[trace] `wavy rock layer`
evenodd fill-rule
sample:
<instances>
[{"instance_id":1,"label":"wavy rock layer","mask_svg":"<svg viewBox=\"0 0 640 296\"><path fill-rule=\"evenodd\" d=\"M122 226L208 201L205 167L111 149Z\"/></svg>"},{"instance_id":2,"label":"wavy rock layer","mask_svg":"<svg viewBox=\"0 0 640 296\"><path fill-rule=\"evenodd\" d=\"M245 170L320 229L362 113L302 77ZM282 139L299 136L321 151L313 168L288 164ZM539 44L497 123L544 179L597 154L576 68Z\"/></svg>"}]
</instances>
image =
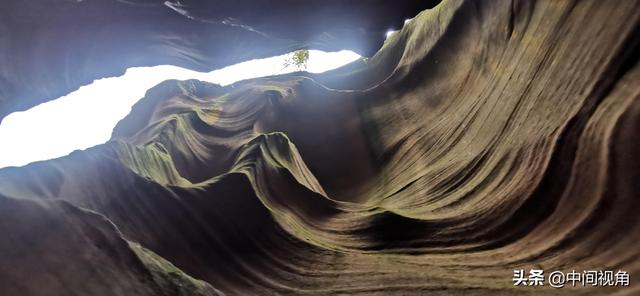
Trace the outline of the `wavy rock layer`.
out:
<instances>
[{"instance_id":1,"label":"wavy rock layer","mask_svg":"<svg viewBox=\"0 0 640 296\"><path fill-rule=\"evenodd\" d=\"M167 81L151 89L114 130L111 142L58 159L0 171L0 290L7 295L118 295L425 294L463 294L494 295L519 293L638 294L640 287L632 283L640 270L640 221L637 215L640 173L640 69L637 64L639 1L450 1L425 11L394 35L375 56L322 75L297 74L244 81L224 88L197 81ZM513 269L542 268L546 270L621 269L631 273L632 286L622 288L532 288L512 286Z\"/></svg>"}]
</instances>

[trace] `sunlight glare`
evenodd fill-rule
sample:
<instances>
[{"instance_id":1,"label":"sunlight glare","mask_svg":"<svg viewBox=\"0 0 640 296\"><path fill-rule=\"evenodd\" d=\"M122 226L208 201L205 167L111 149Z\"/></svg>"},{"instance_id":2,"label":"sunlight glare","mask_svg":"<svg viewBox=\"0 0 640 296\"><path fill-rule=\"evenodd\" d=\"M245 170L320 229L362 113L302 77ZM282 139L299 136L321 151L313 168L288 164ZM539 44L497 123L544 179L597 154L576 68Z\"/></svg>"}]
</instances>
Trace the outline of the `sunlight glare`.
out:
<instances>
[{"instance_id":1,"label":"sunlight glare","mask_svg":"<svg viewBox=\"0 0 640 296\"><path fill-rule=\"evenodd\" d=\"M167 79L176 79L180 80L195 79L225 85L241 80L279 74L294 72L293 68L282 68L287 54L274 57L244 62L207 73L198 72L174 66L166 65L151 67L128 68L123 76L99 79L63 97L36 106L26 111L12 113L2 120L0 127L0 168L10 166L21 166L35 161L51 159L64 156L75 150L84 149L109 141L112 130L116 123L128 114L135 103L142 98L148 89ZM310 50L307 71L317 73L333 69L358 59L360 56L350 51L328 52Z\"/></svg>"}]
</instances>

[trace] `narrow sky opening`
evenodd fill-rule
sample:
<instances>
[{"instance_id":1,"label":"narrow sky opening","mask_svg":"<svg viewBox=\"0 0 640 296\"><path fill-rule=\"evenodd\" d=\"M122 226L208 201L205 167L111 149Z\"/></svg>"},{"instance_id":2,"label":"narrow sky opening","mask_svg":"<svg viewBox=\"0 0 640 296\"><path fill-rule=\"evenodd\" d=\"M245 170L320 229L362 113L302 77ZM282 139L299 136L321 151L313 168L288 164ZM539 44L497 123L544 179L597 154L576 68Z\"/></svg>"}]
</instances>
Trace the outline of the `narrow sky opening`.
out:
<instances>
[{"instance_id":1,"label":"narrow sky opening","mask_svg":"<svg viewBox=\"0 0 640 296\"><path fill-rule=\"evenodd\" d=\"M130 112L132 106L145 95L146 90L167 79L176 79L180 80L195 79L225 85L246 79L295 72L295 66L283 67L288 54L269 58L248 61L207 73L198 72L174 66L165 65L161 66L129 68L123 76L100 79L67 95L34 107L26 111L13 113L4 118L0 127L0 168L10 166L21 166L36 161L45 160L64 156L75 150L85 149L108 141L114 126ZM334 69L361 57L351 51L329 52L310 50L306 71L319 73Z\"/></svg>"}]
</instances>

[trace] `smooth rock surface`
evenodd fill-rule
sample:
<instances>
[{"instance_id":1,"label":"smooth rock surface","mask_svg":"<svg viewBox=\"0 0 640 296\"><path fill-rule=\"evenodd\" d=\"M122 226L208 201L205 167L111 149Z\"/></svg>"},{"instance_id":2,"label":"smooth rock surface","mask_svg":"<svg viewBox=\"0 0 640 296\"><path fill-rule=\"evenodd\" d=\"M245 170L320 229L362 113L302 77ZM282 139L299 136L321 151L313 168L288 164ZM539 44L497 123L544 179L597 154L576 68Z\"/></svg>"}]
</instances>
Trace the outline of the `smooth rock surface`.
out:
<instances>
[{"instance_id":1,"label":"smooth rock surface","mask_svg":"<svg viewBox=\"0 0 640 296\"><path fill-rule=\"evenodd\" d=\"M17 295L275 295L418 295L607 294L638 295L640 288L633 280L640 270L640 221L637 212L640 207L640 69L637 63L640 1L480 1L448 0L422 13L389 39L375 56L320 75L301 73L243 81L226 87L195 81L166 81L153 88L114 129L111 142L61 158L0 171L0 291ZM632 286L612 288L572 287L514 287L513 269L555 270L625 270L631 274Z\"/></svg>"}]
</instances>

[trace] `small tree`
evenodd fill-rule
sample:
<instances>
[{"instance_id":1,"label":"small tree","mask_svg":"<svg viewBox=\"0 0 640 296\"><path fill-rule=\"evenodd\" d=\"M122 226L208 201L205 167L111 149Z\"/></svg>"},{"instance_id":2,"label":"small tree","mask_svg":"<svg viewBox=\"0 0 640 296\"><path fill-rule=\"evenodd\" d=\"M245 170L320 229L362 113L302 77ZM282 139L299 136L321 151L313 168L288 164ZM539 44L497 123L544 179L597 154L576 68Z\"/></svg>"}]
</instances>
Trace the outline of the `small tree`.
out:
<instances>
[{"instance_id":1,"label":"small tree","mask_svg":"<svg viewBox=\"0 0 640 296\"><path fill-rule=\"evenodd\" d=\"M283 69L285 69L291 66L295 67L298 71L306 70L306 69L308 65L309 54L309 50L305 49L301 49L294 52L288 55L284 62L283 67L284 65Z\"/></svg>"}]
</instances>

